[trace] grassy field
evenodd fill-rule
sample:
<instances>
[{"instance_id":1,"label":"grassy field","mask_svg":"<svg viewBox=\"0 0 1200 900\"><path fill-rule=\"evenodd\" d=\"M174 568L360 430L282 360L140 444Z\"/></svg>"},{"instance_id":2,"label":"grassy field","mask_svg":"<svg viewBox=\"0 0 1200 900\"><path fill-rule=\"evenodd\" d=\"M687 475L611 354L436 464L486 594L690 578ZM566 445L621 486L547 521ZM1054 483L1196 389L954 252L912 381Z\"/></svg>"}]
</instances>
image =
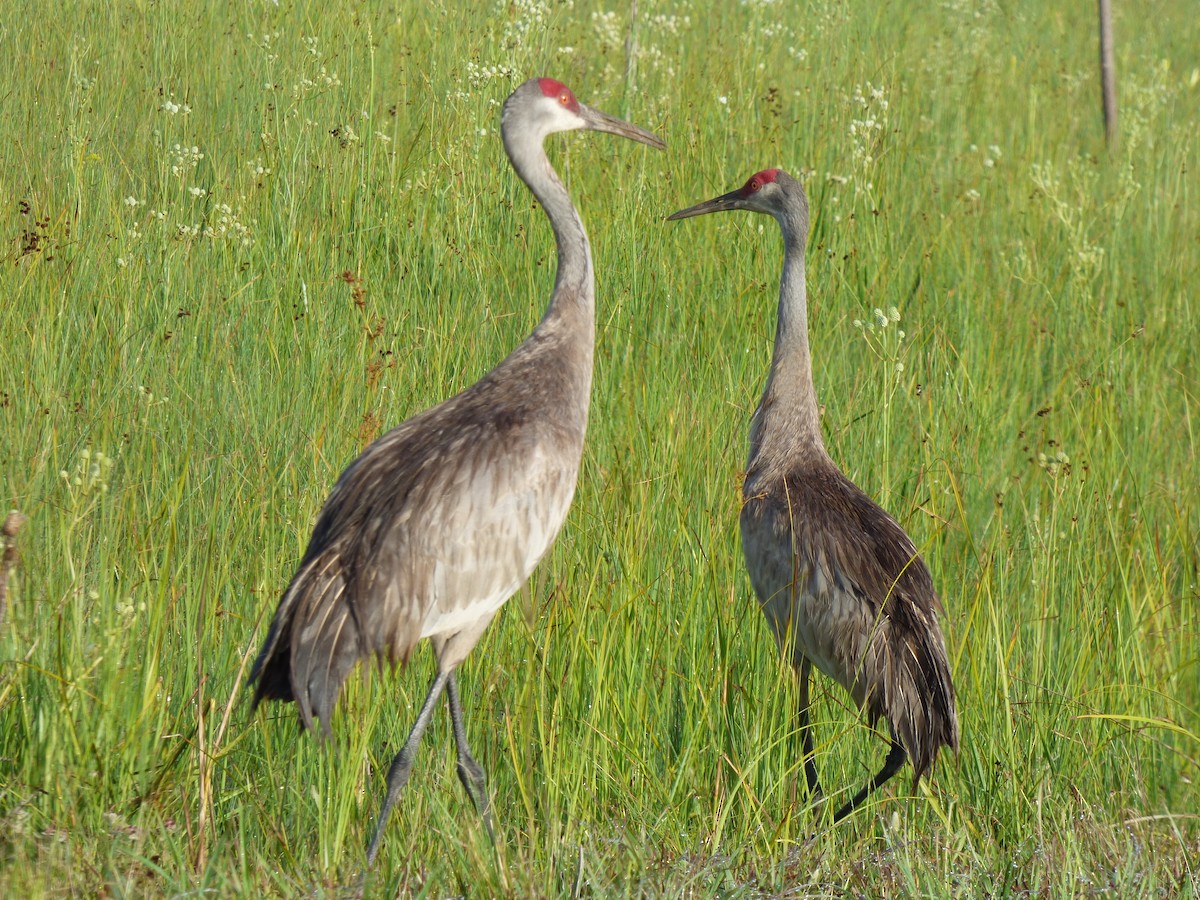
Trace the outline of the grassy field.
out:
<instances>
[{"instance_id":1,"label":"grassy field","mask_svg":"<svg viewBox=\"0 0 1200 900\"><path fill-rule=\"evenodd\" d=\"M352 680L325 745L299 732L292 707L248 714L246 671L333 480L364 445L391 425L473 383L539 320L553 280L553 238L500 148L499 103L526 76L554 74L591 104L662 134L667 153L592 133L547 142L590 231L597 273L598 338L591 424L576 501L559 542L460 671L471 741L489 776L499 835L493 849L456 777L447 715L437 715L387 835L368 895L1197 896L1200 861L1200 432L1200 26L1187 0L1116 5L1121 147L1109 157L1099 116L1094 5L954 0L943 4L654 2L630 4L497 2L490 18L468 3L7 1L0 42L13 73L0 89L0 485L4 502L28 515L0 638L0 895L339 895L356 883L391 755L405 735L433 671L426 651L405 671ZM736 529L747 425L769 362L780 261L777 227L759 216L663 223L668 212L728 190L773 164L806 178L814 217L807 258L816 377L832 456L914 535L943 597L964 742L914 794L908 769L846 823L830 828L807 806L792 715L797 693L750 595ZM861 784L887 748L822 676L815 708L818 760L827 790Z\"/></svg>"}]
</instances>

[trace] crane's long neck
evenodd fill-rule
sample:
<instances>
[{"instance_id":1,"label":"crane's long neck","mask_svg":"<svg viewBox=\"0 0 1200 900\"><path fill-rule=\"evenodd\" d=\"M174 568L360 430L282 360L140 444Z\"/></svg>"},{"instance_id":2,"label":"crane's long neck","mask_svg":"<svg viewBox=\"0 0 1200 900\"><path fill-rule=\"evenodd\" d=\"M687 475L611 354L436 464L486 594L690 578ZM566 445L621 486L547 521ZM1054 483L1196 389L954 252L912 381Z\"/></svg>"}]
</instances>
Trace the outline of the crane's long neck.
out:
<instances>
[{"instance_id":1,"label":"crane's long neck","mask_svg":"<svg viewBox=\"0 0 1200 900\"><path fill-rule=\"evenodd\" d=\"M513 130L503 133L505 147L514 168L546 212L556 237L558 265L554 289L545 316L532 336L559 337L570 349L571 362L586 367L589 388L594 340L594 280L589 241L579 216L564 186L551 165L543 149L541 136Z\"/></svg>"},{"instance_id":2,"label":"crane's long neck","mask_svg":"<svg viewBox=\"0 0 1200 900\"><path fill-rule=\"evenodd\" d=\"M780 220L784 238L784 259L778 309L778 321L772 360L765 389L752 423L750 465L793 462L798 455L824 455L808 338L806 285L804 255L805 232L785 218Z\"/></svg>"}]
</instances>

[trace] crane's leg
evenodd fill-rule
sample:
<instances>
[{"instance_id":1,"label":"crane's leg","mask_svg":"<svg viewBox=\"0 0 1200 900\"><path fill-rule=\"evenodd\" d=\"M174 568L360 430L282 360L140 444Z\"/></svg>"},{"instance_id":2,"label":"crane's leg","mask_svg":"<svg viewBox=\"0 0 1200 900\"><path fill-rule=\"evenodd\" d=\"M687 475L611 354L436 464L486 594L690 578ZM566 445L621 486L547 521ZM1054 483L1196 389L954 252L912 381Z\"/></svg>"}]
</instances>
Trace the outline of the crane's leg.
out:
<instances>
[{"instance_id":1,"label":"crane's leg","mask_svg":"<svg viewBox=\"0 0 1200 900\"><path fill-rule=\"evenodd\" d=\"M849 814L855 808L864 801L868 794L884 784L905 763L906 753L894 736L891 741L891 748L883 766L879 773L875 776L848 802L838 810L834 817L834 822L838 822Z\"/></svg>"},{"instance_id":2,"label":"crane's leg","mask_svg":"<svg viewBox=\"0 0 1200 900\"><path fill-rule=\"evenodd\" d=\"M452 677L452 673L439 671L435 678L409 735L404 744L392 761L387 778L387 792L379 816L378 822L367 853L367 868L371 867L377 854L390 813L408 779L417 748L432 716L436 703Z\"/></svg>"},{"instance_id":3,"label":"crane's leg","mask_svg":"<svg viewBox=\"0 0 1200 900\"><path fill-rule=\"evenodd\" d=\"M486 777L483 769L471 754L467 741L456 680L452 672L447 685L448 699L458 758L457 771L460 780L481 815L488 834L494 844L495 839L489 798L486 787Z\"/></svg>"},{"instance_id":4,"label":"crane's leg","mask_svg":"<svg viewBox=\"0 0 1200 900\"><path fill-rule=\"evenodd\" d=\"M812 731L810 720L810 684L811 662L807 657L803 657L798 670L799 692L798 717L802 743L804 767L810 798L814 800L820 795L821 791L815 762Z\"/></svg>"}]
</instances>

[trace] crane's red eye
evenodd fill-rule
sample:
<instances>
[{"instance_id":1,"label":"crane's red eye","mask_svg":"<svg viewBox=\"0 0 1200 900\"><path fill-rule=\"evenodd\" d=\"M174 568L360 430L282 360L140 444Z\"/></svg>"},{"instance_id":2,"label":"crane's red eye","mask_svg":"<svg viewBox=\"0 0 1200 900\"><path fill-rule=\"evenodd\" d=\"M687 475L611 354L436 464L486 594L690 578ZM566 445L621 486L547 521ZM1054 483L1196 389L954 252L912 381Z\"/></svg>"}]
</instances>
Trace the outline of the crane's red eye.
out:
<instances>
[{"instance_id":1,"label":"crane's red eye","mask_svg":"<svg viewBox=\"0 0 1200 900\"><path fill-rule=\"evenodd\" d=\"M568 92L564 91L559 95L559 100L562 105L566 107L570 107L571 103L571 96Z\"/></svg>"},{"instance_id":2,"label":"crane's red eye","mask_svg":"<svg viewBox=\"0 0 1200 900\"><path fill-rule=\"evenodd\" d=\"M761 184L757 179L752 179L749 186L751 192L756 192L760 190Z\"/></svg>"}]
</instances>

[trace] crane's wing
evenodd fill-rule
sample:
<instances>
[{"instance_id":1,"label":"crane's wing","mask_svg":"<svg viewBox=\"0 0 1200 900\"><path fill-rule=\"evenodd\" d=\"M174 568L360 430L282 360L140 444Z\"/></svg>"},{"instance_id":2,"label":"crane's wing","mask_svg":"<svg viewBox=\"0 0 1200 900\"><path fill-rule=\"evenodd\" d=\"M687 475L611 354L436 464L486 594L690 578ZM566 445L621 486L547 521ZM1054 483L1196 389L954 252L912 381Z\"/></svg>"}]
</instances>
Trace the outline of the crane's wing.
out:
<instances>
[{"instance_id":1,"label":"crane's wing","mask_svg":"<svg viewBox=\"0 0 1200 900\"><path fill-rule=\"evenodd\" d=\"M422 637L475 629L474 639L508 597L517 590L557 536L573 496L581 445L535 416L464 416L452 407L437 407L409 420L376 441L343 473L321 512L306 554L282 600L251 678L258 683L255 704L264 698L296 699L306 728L318 717L325 729L344 680L360 658L373 655L404 662Z\"/></svg>"},{"instance_id":2,"label":"crane's wing","mask_svg":"<svg viewBox=\"0 0 1200 900\"><path fill-rule=\"evenodd\" d=\"M743 546L755 591L780 644L808 657L816 666L847 689L872 720L885 716L912 759L919 778L942 743L957 747L957 718L946 650L937 617L942 608L929 573L914 544L898 523L832 465L792 474L756 497L746 497L742 515Z\"/></svg>"}]
</instances>

